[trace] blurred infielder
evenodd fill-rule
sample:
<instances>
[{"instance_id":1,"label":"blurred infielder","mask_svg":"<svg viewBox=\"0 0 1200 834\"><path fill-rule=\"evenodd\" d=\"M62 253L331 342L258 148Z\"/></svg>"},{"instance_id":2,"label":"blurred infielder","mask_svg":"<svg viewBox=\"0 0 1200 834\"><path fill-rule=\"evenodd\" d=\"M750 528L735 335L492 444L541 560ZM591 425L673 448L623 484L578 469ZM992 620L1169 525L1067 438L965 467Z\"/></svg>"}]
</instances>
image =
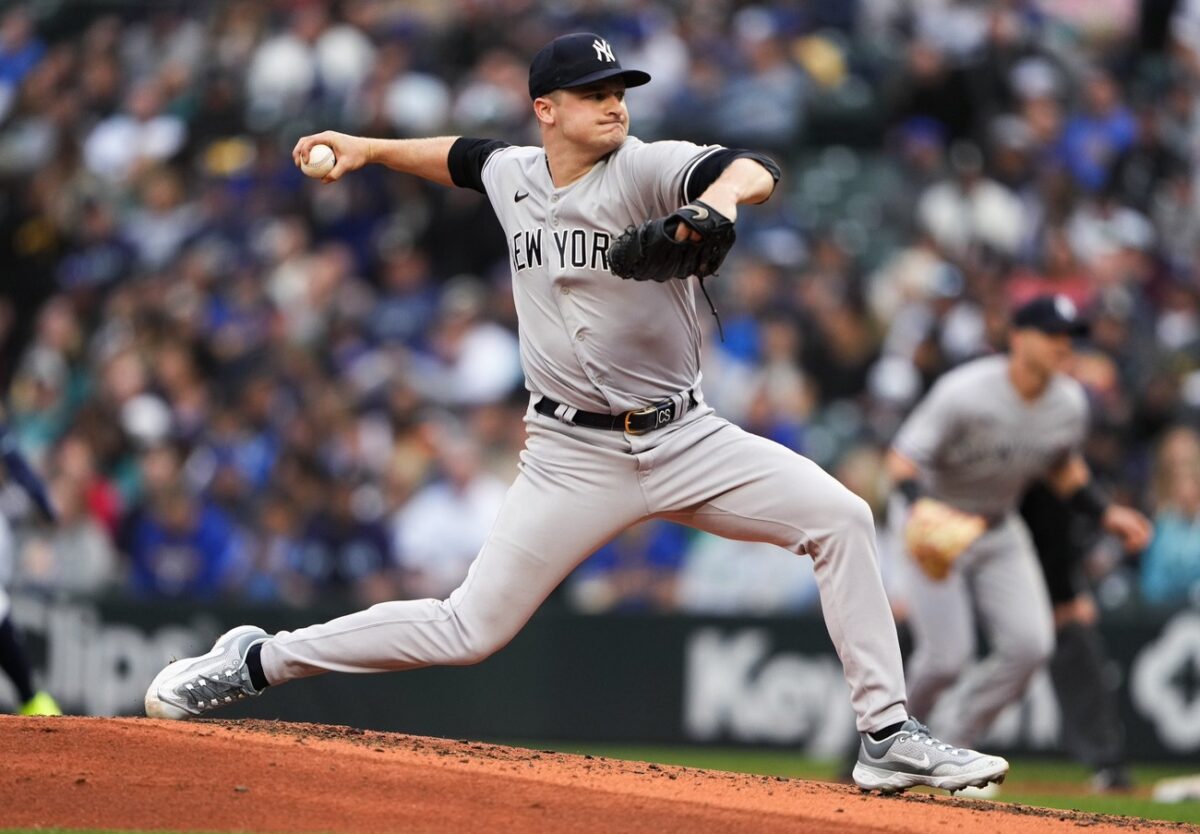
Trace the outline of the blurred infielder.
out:
<instances>
[{"instance_id":1,"label":"blurred infielder","mask_svg":"<svg viewBox=\"0 0 1200 834\"><path fill-rule=\"evenodd\" d=\"M931 711L939 695L964 674L962 705L944 731L952 742L970 745L982 735L1002 708L1020 697L1031 677L1052 655L1055 629L1049 596L1027 528L1016 512L1022 493L1038 477L1075 509L1096 519L1131 551L1145 547L1151 529L1148 520L1135 510L1111 504L1094 483L1079 450L1086 435L1087 401L1081 384L1061 372L1072 356L1072 337L1087 332L1072 303L1063 296L1043 296L1021 307L1013 317L1009 354L978 359L947 373L908 417L898 433L887 461L890 474L910 506L903 536L913 560L909 598L915 649L909 667L909 707L918 714ZM976 615L984 627L992 653L974 665Z\"/></svg>"},{"instance_id":2,"label":"blurred infielder","mask_svg":"<svg viewBox=\"0 0 1200 834\"><path fill-rule=\"evenodd\" d=\"M22 715L61 715L61 710L49 692L35 690L32 679L32 668L21 639L11 616L11 601L4 587L0 583L0 667L11 680L17 693L19 705L18 712ZM19 451L5 424L0 420L0 458L6 478L16 483L24 490L45 521L53 522L56 516L53 505L44 484ZM7 518L0 513L0 573L6 573L15 560L15 543Z\"/></svg>"},{"instance_id":3,"label":"blurred infielder","mask_svg":"<svg viewBox=\"0 0 1200 834\"><path fill-rule=\"evenodd\" d=\"M324 179L332 181L371 162L447 185L473 188L486 193L508 238L523 365L531 398L519 474L464 582L445 600L392 601L319 625L271 636L251 625L225 633L208 654L171 663L153 680L144 701L148 716L183 719L262 691L266 686L332 671L363 673L478 662L507 644L559 582L593 551L631 525L650 517L665 518L733 539L766 541L813 558L827 625L843 665L863 742L855 777L861 788L895 791L922 784L955 789L1004 777L1005 760L943 745L908 714L896 631L880 579L871 510L861 500L806 458L722 420L704 403L694 276L711 275L732 243L737 205L767 200L780 169L759 153L679 142L643 143L628 135L624 89L649 82L647 73L622 68L607 41L590 33L560 37L539 51L530 66L529 89L545 148L466 138L383 141L327 132L300 139L293 153L299 165L316 143L333 146L337 162Z\"/></svg>"}]
</instances>

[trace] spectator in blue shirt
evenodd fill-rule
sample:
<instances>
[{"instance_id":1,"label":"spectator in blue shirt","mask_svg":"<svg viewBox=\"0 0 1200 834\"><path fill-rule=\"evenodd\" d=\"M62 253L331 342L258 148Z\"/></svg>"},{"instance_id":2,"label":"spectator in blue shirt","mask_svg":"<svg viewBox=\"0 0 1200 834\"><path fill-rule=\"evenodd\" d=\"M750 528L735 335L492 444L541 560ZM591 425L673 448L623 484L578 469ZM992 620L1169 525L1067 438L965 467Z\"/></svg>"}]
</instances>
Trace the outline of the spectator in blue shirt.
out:
<instances>
[{"instance_id":1,"label":"spectator in blue shirt","mask_svg":"<svg viewBox=\"0 0 1200 834\"><path fill-rule=\"evenodd\" d=\"M245 539L230 518L218 509L201 501L177 483L152 496L149 511L135 521L129 539L129 553L131 560L131 590L142 595L178 598L212 598L228 590L231 582L240 576L248 554Z\"/></svg>"},{"instance_id":2,"label":"spectator in blue shirt","mask_svg":"<svg viewBox=\"0 0 1200 834\"><path fill-rule=\"evenodd\" d=\"M370 604L394 598L396 591L391 567L392 559L387 533L375 509L356 492L358 485L344 476L326 484L327 502L307 523L295 552L297 576L309 584L312 592L319 594L350 594L360 601Z\"/></svg>"},{"instance_id":3,"label":"spectator in blue shirt","mask_svg":"<svg viewBox=\"0 0 1200 834\"><path fill-rule=\"evenodd\" d=\"M630 528L602 547L580 566L569 580L567 592L572 604L579 610L591 613L610 611L665 611L674 608L675 589L678 573L688 542L688 531L680 526L659 520L652 520Z\"/></svg>"},{"instance_id":4,"label":"spectator in blue shirt","mask_svg":"<svg viewBox=\"0 0 1200 834\"><path fill-rule=\"evenodd\" d=\"M17 86L37 64L45 53L45 45L36 35L28 10L19 5L7 12L0 20L0 84Z\"/></svg>"},{"instance_id":5,"label":"spectator in blue shirt","mask_svg":"<svg viewBox=\"0 0 1200 834\"><path fill-rule=\"evenodd\" d=\"M1062 139L1062 161L1075 180L1088 191L1098 192L1107 184L1111 167L1117 158L1131 147L1137 135L1137 123L1133 113L1122 101L1119 87L1106 72L1096 70L1087 79L1084 91L1084 111L1073 115L1066 124Z\"/></svg>"}]
</instances>

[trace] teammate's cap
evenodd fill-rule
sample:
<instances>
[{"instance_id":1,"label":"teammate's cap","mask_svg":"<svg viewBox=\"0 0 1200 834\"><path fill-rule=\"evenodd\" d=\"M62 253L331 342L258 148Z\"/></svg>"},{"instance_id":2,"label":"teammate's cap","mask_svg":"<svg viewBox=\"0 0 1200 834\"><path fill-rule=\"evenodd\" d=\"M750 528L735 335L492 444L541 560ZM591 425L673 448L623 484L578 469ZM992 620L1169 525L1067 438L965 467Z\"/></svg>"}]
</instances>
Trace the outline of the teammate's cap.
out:
<instances>
[{"instance_id":1,"label":"teammate's cap","mask_svg":"<svg viewBox=\"0 0 1200 834\"><path fill-rule=\"evenodd\" d=\"M623 69L607 41L594 33L573 33L556 38L545 46L534 56L529 73L529 92L532 100L556 90L581 86L619 75L624 79L627 88L647 84L651 79L650 75L639 70Z\"/></svg>"},{"instance_id":2,"label":"teammate's cap","mask_svg":"<svg viewBox=\"0 0 1200 834\"><path fill-rule=\"evenodd\" d=\"M1048 334L1057 335L1085 336L1089 331L1089 324L1079 313L1074 303L1063 294L1040 296L1028 302L1015 311L1012 320L1013 329L1035 329Z\"/></svg>"}]
</instances>

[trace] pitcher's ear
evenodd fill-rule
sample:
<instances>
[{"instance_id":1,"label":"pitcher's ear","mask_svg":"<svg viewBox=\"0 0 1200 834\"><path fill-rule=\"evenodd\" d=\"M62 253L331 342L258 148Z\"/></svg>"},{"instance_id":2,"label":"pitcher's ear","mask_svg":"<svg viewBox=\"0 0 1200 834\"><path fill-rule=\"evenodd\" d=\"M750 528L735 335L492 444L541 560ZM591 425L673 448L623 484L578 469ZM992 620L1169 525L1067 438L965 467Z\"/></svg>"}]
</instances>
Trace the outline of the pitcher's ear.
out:
<instances>
[{"instance_id":1,"label":"pitcher's ear","mask_svg":"<svg viewBox=\"0 0 1200 834\"><path fill-rule=\"evenodd\" d=\"M551 125L555 124L554 101L548 96L543 96L534 100L533 104L535 115L540 124Z\"/></svg>"}]
</instances>

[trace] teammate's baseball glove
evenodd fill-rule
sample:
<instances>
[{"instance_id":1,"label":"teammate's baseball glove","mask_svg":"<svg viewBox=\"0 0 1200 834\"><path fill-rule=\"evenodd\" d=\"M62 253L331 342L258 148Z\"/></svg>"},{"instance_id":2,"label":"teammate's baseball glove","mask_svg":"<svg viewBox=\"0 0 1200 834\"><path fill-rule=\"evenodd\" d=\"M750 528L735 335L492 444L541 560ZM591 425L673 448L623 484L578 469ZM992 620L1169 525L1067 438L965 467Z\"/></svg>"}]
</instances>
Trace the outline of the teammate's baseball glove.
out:
<instances>
[{"instance_id":1,"label":"teammate's baseball glove","mask_svg":"<svg viewBox=\"0 0 1200 834\"><path fill-rule=\"evenodd\" d=\"M962 512L940 501L925 497L919 499L913 504L904 529L905 542L908 550L923 571L935 581L945 580L956 560L986 529L986 521L982 517Z\"/></svg>"},{"instance_id":2,"label":"teammate's baseball glove","mask_svg":"<svg viewBox=\"0 0 1200 834\"><path fill-rule=\"evenodd\" d=\"M662 282L674 279L685 279L693 275L702 278L714 273L720 266L736 239L734 223L704 202L696 200L667 216L647 221L639 227L630 226L611 245L608 255L612 272L622 278L640 281L652 280ZM677 241L675 235L681 222L702 236L698 242L688 239Z\"/></svg>"}]
</instances>

